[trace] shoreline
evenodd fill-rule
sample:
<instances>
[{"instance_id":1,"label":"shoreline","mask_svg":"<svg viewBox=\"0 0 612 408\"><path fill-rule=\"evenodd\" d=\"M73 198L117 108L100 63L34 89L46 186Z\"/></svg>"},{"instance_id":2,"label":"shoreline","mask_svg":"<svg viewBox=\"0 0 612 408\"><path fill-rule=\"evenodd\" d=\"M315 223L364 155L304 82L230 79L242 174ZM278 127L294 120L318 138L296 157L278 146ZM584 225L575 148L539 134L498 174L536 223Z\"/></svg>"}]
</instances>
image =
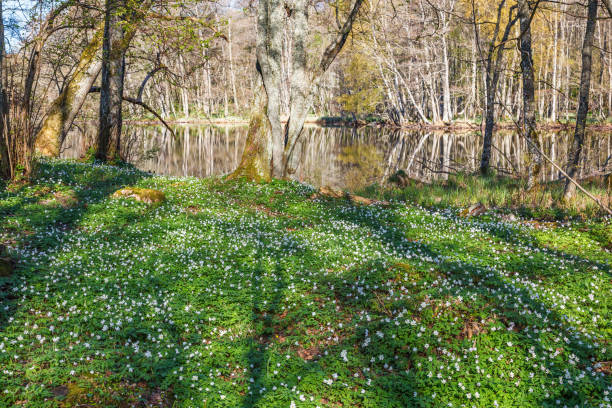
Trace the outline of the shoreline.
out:
<instances>
[{"instance_id":1,"label":"shoreline","mask_svg":"<svg viewBox=\"0 0 612 408\"><path fill-rule=\"evenodd\" d=\"M305 125L309 126L332 127L344 127L363 128L367 127L380 128L385 128L393 130L417 130L450 131L478 131L483 129L482 125L469 122L463 122L459 121L446 124L442 123L438 124L412 123L401 125L396 125L391 123L379 122L375 122L332 120L326 120L323 118L313 118L305 120ZM201 119L197 118L188 118L186 119L165 119L168 124L173 125L200 125L223 126L248 126L248 119L238 118L234 119L230 118ZM542 122L537 124L537 130L551 131L572 130L575 126L575 122L563 123L554 123ZM597 131L612 131L612 123L597 123L593 124L587 124L587 129ZM127 124L146 125L159 125L160 121L145 119L127 119L123 122ZM513 123L503 122L495 125L495 130L511 130L516 129L516 125ZM281 122L286 123L286 119Z\"/></svg>"}]
</instances>

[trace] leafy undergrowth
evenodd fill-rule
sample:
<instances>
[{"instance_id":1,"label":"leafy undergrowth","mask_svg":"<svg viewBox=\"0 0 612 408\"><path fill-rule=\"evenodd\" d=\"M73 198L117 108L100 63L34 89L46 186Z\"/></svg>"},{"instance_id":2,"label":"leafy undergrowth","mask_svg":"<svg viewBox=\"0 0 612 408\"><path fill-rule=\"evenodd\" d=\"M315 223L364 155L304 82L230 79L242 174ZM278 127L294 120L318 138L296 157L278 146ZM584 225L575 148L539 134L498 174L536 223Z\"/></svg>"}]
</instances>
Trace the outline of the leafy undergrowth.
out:
<instances>
[{"instance_id":1,"label":"leafy undergrowth","mask_svg":"<svg viewBox=\"0 0 612 408\"><path fill-rule=\"evenodd\" d=\"M493 214L463 219L455 209L428 210L394 201L389 207L360 207L343 200L309 199L313 188L291 182L275 182L265 185L209 179L154 177L136 170L62 161L43 162L33 184L9 185L0 191L0 239L19 262L13 275L0 280L0 405L39 407L99 406L220 407L475 407L610 406L612 340L612 256L604 243L608 224L515 222L505 222ZM149 205L129 199L110 197L114 191L127 185L164 191L164 203Z\"/></svg>"}]
</instances>

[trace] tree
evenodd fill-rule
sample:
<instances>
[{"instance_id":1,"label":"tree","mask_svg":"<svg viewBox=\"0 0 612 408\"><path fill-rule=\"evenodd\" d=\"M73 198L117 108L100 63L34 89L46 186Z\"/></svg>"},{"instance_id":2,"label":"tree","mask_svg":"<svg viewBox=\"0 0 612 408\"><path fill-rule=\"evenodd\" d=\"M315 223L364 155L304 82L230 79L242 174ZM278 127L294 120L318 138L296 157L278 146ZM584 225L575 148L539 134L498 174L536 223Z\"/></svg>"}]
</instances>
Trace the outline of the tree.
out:
<instances>
[{"instance_id":1,"label":"tree","mask_svg":"<svg viewBox=\"0 0 612 408\"><path fill-rule=\"evenodd\" d=\"M576 120L574 135L566 172L570 178L575 179L581 158L581 153L583 148L585 135L586 122L589 106L589 99L592 64L592 54L594 35L598 9L598 0L589 0L587 8L587 20L586 27L582 49L582 65L579 92L579 102ZM568 179L565 184L564 195L565 200L572 198L576 190L576 185Z\"/></svg>"},{"instance_id":2,"label":"tree","mask_svg":"<svg viewBox=\"0 0 612 408\"><path fill-rule=\"evenodd\" d=\"M521 55L521 65L523 89L523 133L527 140L531 158L530 164L528 168L528 188L533 187L537 182L541 167L541 156L539 152L539 141L536 131L535 94L535 85L532 49L531 22L539 3L539 0L531 7L528 0L518 0L518 15L520 23L520 30L519 47Z\"/></svg>"},{"instance_id":3,"label":"tree","mask_svg":"<svg viewBox=\"0 0 612 408\"><path fill-rule=\"evenodd\" d=\"M346 93L341 94L337 99L344 109L353 114L361 116L365 116L376 113L377 109L382 102L383 97L382 92L382 84L377 74L375 64L366 56L360 53L354 53L346 65L343 70L343 77L346 88Z\"/></svg>"},{"instance_id":4,"label":"tree","mask_svg":"<svg viewBox=\"0 0 612 408\"><path fill-rule=\"evenodd\" d=\"M4 71L3 73L5 51L4 42L5 42L4 35L5 32L3 14L4 6L2 0L0 0L0 178L6 179L10 179L14 171L11 165L11 159L9 155L9 147L10 145L9 136L6 128L5 121L7 115L6 97L3 78Z\"/></svg>"},{"instance_id":5,"label":"tree","mask_svg":"<svg viewBox=\"0 0 612 408\"><path fill-rule=\"evenodd\" d=\"M102 55L99 120L98 136L96 146L96 158L103 161L114 159L120 157L120 149L122 125L122 114L123 88L125 73L125 57L127 48L126 25L127 3L123 0L106 0L104 33Z\"/></svg>"},{"instance_id":6,"label":"tree","mask_svg":"<svg viewBox=\"0 0 612 408\"><path fill-rule=\"evenodd\" d=\"M500 42L497 42L503 19L503 12L506 1L502 0L498 6L496 19L494 25L493 33L490 39L487 54L483 59L485 66L486 85L485 110L485 129L481 159L480 170L482 174L488 173L490 169L490 165L492 142L495 123L495 115L496 95L500 78L504 53L508 46L508 41L511 30L516 22L518 17L514 15L517 6L512 6L509 10L506 24ZM475 7L473 9L473 20L475 35L479 37L478 25Z\"/></svg>"},{"instance_id":7,"label":"tree","mask_svg":"<svg viewBox=\"0 0 612 408\"><path fill-rule=\"evenodd\" d=\"M242 176L254 180L269 180L274 176L284 176L290 170L289 166L292 155L312 102L312 90L332 63L344 45L351 31L355 20L364 0L355 0L343 25L338 23L339 31L332 42L326 49L318 64L309 69L307 52L309 25L308 0L259 0L257 26L256 69L264 92L259 92L250 121L247 141L240 164L232 176L237 178ZM283 129L280 116L282 79L280 70L282 51L282 27L286 18L289 23L293 33L290 87L289 118Z\"/></svg>"},{"instance_id":8,"label":"tree","mask_svg":"<svg viewBox=\"0 0 612 408\"><path fill-rule=\"evenodd\" d=\"M66 27L66 25L56 25L70 6L70 2L62 2L49 12L46 11L48 5L44 1L39 1L32 7L33 13L29 21L23 23L30 26L30 30L22 46L10 55L6 54L5 49L4 22L0 23L0 101L0 168L0 178L11 179L22 173L26 176L30 174L36 136L39 125L35 113L38 109L40 102L35 93L40 80L41 62L41 55L50 36L57 31ZM5 5L0 1L0 11Z\"/></svg>"},{"instance_id":9,"label":"tree","mask_svg":"<svg viewBox=\"0 0 612 408\"><path fill-rule=\"evenodd\" d=\"M102 67L102 61L99 54L102 46L104 25L100 25L87 46L81 53L77 67L75 71L64 86L58 97L54 100L43 121L42 126L36 137L36 149L44 155L55 157L59 155L62 144L75 118L82 106Z\"/></svg>"}]
</instances>

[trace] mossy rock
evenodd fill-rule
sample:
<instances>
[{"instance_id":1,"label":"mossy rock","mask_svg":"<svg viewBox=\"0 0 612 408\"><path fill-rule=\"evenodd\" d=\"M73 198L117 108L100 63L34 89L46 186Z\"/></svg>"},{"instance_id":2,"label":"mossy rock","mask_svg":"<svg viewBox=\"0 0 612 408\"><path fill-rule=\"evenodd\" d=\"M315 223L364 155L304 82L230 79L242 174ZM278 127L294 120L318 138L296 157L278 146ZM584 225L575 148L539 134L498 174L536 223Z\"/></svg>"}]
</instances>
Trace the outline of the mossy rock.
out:
<instances>
[{"instance_id":1,"label":"mossy rock","mask_svg":"<svg viewBox=\"0 0 612 408\"><path fill-rule=\"evenodd\" d=\"M64 208L69 208L73 207L77 205L79 201L78 197L75 191L71 190L64 191L60 191L54 192L51 198L45 199L38 202L43 205L49 205L56 206L58 205Z\"/></svg>"},{"instance_id":2,"label":"mossy rock","mask_svg":"<svg viewBox=\"0 0 612 408\"><path fill-rule=\"evenodd\" d=\"M164 202L166 198L164 193L160 191L152 189L132 187L126 187L115 192L112 196L114 198L132 198L138 201L143 202L147 204L159 203Z\"/></svg>"}]
</instances>

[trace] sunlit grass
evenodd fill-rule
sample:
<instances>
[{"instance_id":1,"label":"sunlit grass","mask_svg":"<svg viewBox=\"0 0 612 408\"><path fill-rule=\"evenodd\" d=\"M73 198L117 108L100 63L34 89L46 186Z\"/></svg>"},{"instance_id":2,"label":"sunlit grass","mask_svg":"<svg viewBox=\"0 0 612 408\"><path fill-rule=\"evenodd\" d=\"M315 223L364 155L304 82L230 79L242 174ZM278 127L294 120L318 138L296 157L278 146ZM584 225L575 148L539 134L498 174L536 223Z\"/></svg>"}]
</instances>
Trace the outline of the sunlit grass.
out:
<instances>
[{"instance_id":1,"label":"sunlit grass","mask_svg":"<svg viewBox=\"0 0 612 408\"><path fill-rule=\"evenodd\" d=\"M429 207L449 207L464 208L477 203L498 209L502 212L512 212L528 217L557 220L569 218L580 218L585 220L594 217L600 218L607 214L597 203L578 190L573 200L563 201L563 183L559 182L542 183L531 190L526 189L525 180L495 175L484 176L459 173L450 175L447 180L439 180L427 185L415 183L403 188L372 186L363 190L363 194L379 198L396 198ZM606 178L583 181L582 185L605 205L612 206L612 193L607 184Z\"/></svg>"}]
</instances>

